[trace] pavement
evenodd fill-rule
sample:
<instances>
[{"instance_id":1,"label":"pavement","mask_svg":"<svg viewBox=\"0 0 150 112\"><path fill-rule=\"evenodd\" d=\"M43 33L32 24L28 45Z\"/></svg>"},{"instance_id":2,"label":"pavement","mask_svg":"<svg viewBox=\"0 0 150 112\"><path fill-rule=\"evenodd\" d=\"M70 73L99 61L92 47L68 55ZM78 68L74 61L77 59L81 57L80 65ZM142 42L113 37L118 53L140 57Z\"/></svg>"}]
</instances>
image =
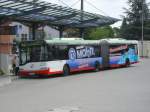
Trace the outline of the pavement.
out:
<instances>
[{"instance_id":1,"label":"pavement","mask_svg":"<svg viewBox=\"0 0 150 112\"><path fill-rule=\"evenodd\" d=\"M79 73L64 77L58 77L39 79L41 78L20 78L11 82L11 84L1 87L0 88L0 112L150 112L150 59L142 59L140 63L127 68L123 68L106 70L98 72L93 72Z\"/></svg>"},{"instance_id":2,"label":"pavement","mask_svg":"<svg viewBox=\"0 0 150 112\"><path fill-rule=\"evenodd\" d=\"M2 75L4 76L0 76L0 87L2 87L6 85L8 85L12 83L12 81L14 81L18 79L18 76L10 75Z\"/></svg>"}]
</instances>

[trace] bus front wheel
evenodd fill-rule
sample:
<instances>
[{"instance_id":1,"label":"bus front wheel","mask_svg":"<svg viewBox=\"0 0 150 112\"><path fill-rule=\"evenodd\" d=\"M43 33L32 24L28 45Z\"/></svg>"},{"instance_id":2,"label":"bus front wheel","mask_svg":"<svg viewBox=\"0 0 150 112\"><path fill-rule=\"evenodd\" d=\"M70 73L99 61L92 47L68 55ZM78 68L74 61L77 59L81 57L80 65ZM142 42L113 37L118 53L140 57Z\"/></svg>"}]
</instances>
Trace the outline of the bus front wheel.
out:
<instances>
[{"instance_id":1,"label":"bus front wheel","mask_svg":"<svg viewBox=\"0 0 150 112\"><path fill-rule=\"evenodd\" d=\"M63 72L64 76L70 75L70 69L68 65L65 65L63 68Z\"/></svg>"}]
</instances>

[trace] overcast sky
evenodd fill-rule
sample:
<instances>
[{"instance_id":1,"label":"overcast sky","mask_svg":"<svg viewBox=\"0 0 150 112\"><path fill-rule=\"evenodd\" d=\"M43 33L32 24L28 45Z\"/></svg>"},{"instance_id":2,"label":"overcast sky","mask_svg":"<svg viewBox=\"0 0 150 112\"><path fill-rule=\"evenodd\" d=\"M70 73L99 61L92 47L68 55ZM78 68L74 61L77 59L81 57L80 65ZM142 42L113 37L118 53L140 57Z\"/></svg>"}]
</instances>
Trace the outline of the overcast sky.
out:
<instances>
[{"instance_id":1,"label":"overcast sky","mask_svg":"<svg viewBox=\"0 0 150 112\"><path fill-rule=\"evenodd\" d=\"M84 0L84 10L90 12L100 14L107 16L109 16L121 19L121 15L124 15L124 12L123 7L128 7L127 5L127 1L129 0ZM80 2L81 0L43 0L46 1L57 4L65 6L71 6L73 7L71 8L80 9ZM119 22L114 25L112 26L118 26L116 27L120 26L121 22ZM71 5L77 2L77 1L79 2L75 5L73 6ZM91 4L95 6L96 8L92 7L94 6L88 5ZM150 0L147 0L147 2L150 2ZM98 10L99 8L101 10ZM98 9L96 9L97 7Z\"/></svg>"}]
</instances>

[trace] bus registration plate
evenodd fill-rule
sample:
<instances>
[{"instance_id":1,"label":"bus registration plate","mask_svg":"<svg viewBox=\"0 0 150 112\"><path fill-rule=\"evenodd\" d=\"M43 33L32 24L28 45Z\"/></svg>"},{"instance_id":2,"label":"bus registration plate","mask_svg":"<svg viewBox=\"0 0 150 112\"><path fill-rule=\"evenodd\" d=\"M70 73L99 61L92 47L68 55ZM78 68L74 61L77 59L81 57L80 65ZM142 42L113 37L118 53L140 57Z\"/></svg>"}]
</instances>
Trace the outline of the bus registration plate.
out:
<instances>
[{"instance_id":1,"label":"bus registration plate","mask_svg":"<svg viewBox=\"0 0 150 112\"><path fill-rule=\"evenodd\" d=\"M35 75L35 73L31 73L33 72L30 73L28 74L32 76Z\"/></svg>"}]
</instances>

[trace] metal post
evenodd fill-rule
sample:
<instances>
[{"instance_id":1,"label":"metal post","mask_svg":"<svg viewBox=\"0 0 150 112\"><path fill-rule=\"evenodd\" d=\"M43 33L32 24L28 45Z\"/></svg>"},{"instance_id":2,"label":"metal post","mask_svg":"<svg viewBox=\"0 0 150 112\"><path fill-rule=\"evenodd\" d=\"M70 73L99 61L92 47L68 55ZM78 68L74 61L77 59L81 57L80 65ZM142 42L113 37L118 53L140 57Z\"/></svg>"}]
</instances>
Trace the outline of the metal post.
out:
<instances>
[{"instance_id":1,"label":"metal post","mask_svg":"<svg viewBox=\"0 0 150 112\"><path fill-rule=\"evenodd\" d=\"M81 0L81 11L85 10L84 9L84 4L83 0Z\"/></svg>"},{"instance_id":2,"label":"metal post","mask_svg":"<svg viewBox=\"0 0 150 112\"><path fill-rule=\"evenodd\" d=\"M141 40L141 51L142 55L141 53L142 57L144 57L144 42L143 44L144 36L144 16L143 12L144 14L143 9L143 5L144 5L142 0L142 19L141 17L142 23L141 21L142 26L142 30L141 37L142 35Z\"/></svg>"},{"instance_id":3,"label":"metal post","mask_svg":"<svg viewBox=\"0 0 150 112\"><path fill-rule=\"evenodd\" d=\"M0 52L0 70L1 68L1 64L2 66L1 61L1 49ZM0 29L1 27L1 23L2 19L0 17ZM1 42L0 40L0 44L1 46ZM1 34L0 33L0 35L1 35Z\"/></svg>"},{"instance_id":4,"label":"metal post","mask_svg":"<svg viewBox=\"0 0 150 112\"><path fill-rule=\"evenodd\" d=\"M84 38L84 28L80 28L80 37L83 38Z\"/></svg>"},{"instance_id":5,"label":"metal post","mask_svg":"<svg viewBox=\"0 0 150 112\"><path fill-rule=\"evenodd\" d=\"M36 26L33 22L32 27L32 40L35 40L36 39L35 35L36 37Z\"/></svg>"},{"instance_id":6,"label":"metal post","mask_svg":"<svg viewBox=\"0 0 150 112\"><path fill-rule=\"evenodd\" d=\"M32 25L32 39L35 40L36 39L35 35L36 37L36 24L34 22ZM33 3L35 3L39 0L33 0ZM38 6L34 5L33 4L33 8L36 8Z\"/></svg>"},{"instance_id":7,"label":"metal post","mask_svg":"<svg viewBox=\"0 0 150 112\"><path fill-rule=\"evenodd\" d=\"M82 25L83 17L84 5L84 1L82 0L81 1L81 23ZM84 28L80 28L80 37L83 38L84 38Z\"/></svg>"},{"instance_id":8,"label":"metal post","mask_svg":"<svg viewBox=\"0 0 150 112\"><path fill-rule=\"evenodd\" d=\"M63 36L63 28L64 30L63 26L60 26L59 29L59 38L62 38Z\"/></svg>"}]
</instances>

